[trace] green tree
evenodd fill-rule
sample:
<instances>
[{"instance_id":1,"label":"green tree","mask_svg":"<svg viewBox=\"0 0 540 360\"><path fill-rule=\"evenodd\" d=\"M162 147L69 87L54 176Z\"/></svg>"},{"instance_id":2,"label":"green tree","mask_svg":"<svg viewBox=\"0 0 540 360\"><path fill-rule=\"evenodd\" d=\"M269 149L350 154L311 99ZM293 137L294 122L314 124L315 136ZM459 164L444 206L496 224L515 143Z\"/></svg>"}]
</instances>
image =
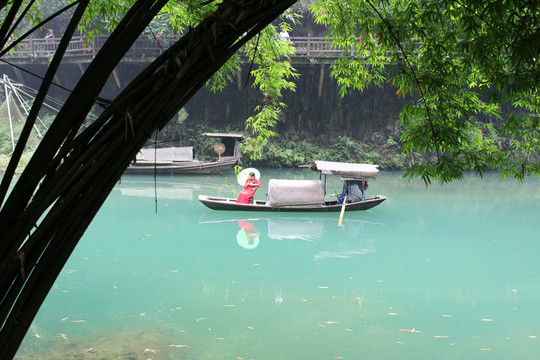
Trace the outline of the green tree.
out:
<instances>
[{"instance_id":1,"label":"green tree","mask_svg":"<svg viewBox=\"0 0 540 360\"><path fill-rule=\"evenodd\" d=\"M250 72L254 79L254 86L259 87L264 97L263 104L256 107L256 114L246 119L246 128L252 131L253 137L246 139L243 146L245 152L249 154L252 159L260 159L263 146L268 138L275 136L274 129L282 111L287 106L281 100L283 90L295 90L295 83L289 79L296 79L298 75L288 59L294 54L295 49L291 42L286 40L277 40L278 32L274 26L268 26L257 39L246 44L246 51L251 62L257 64L257 68ZM285 23L281 23L281 28L291 28Z\"/></svg>"},{"instance_id":2,"label":"green tree","mask_svg":"<svg viewBox=\"0 0 540 360\"><path fill-rule=\"evenodd\" d=\"M299 77L290 61L290 57L295 54L295 48L292 42L279 39L277 27L269 25L239 51L239 54L231 58L214 76L211 83L211 87L214 92L222 90L232 79L234 74L240 70L243 56L250 65L250 76L254 79L253 86L259 89L263 96L263 103L256 106L254 110L255 114L245 121L246 130L251 131L253 136L246 139L242 145L243 152L255 160L260 159L263 149L268 139L276 135L274 129L277 123L281 118L282 110L287 106L281 100L284 91L290 90L294 92L296 87L292 80ZM279 28L284 28L290 31L291 26L288 22L295 24L299 24L300 15L289 9L280 18L287 21L281 22Z\"/></svg>"},{"instance_id":3,"label":"green tree","mask_svg":"<svg viewBox=\"0 0 540 360\"><path fill-rule=\"evenodd\" d=\"M471 0L415 1L407 0L385 1L360 1L318 0L313 8L317 20L330 27L334 43L346 49L354 49L364 61L343 57L334 64L333 75L341 86L341 92L345 93L351 89L362 89L370 83L380 85L386 81L396 85L396 95L410 100L401 112L400 123L404 130L401 137L406 155L423 154L424 161L417 163L406 172L410 177L419 176L428 184L434 179L444 182L462 178L464 172L473 171L482 174L489 169L498 168L502 175L521 179L532 174L540 174L540 126L538 121L540 68L539 56L540 16L539 2L533 1L481 1ZM510 145L493 140L500 136L511 138Z\"/></svg>"}]
</instances>

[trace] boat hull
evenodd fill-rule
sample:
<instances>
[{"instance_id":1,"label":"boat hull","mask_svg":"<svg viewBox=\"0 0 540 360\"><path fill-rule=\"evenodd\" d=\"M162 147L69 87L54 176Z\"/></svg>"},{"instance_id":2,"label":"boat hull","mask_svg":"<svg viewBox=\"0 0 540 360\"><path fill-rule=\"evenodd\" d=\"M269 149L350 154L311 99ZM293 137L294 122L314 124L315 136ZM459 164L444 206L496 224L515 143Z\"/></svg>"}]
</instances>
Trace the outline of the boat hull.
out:
<instances>
[{"instance_id":1,"label":"boat hull","mask_svg":"<svg viewBox=\"0 0 540 360\"><path fill-rule=\"evenodd\" d=\"M145 162L143 163L139 162L131 164L124 172L126 174L163 174L186 175L209 174L217 174L232 168L238 163L238 158L229 159L212 162L200 162L196 161L190 162L177 162L163 163Z\"/></svg>"},{"instance_id":2,"label":"boat hull","mask_svg":"<svg viewBox=\"0 0 540 360\"><path fill-rule=\"evenodd\" d=\"M236 199L232 198L218 197L213 196L199 195L198 200L210 209L216 210L239 211L252 211L275 212L339 212L344 206L336 201L326 201L324 205L320 204L314 205L300 205L272 206L266 205L266 202L258 200L251 204L242 204L236 203ZM345 210L348 211L368 210L378 205L384 201L387 197L380 195L367 198L365 201L345 204Z\"/></svg>"}]
</instances>

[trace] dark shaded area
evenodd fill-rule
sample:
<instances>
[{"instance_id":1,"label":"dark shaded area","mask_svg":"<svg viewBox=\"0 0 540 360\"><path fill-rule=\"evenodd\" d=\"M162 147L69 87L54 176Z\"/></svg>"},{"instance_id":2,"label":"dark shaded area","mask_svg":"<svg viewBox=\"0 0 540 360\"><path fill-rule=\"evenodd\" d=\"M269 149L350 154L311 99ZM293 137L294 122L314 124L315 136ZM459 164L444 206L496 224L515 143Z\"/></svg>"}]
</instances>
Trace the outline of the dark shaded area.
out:
<instances>
[{"instance_id":1,"label":"dark shaded area","mask_svg":"<svg viewBox=\"0 0 540 360\"><path fill-rule=\"evenodd\" d=\"M300 76L295 82L297 86L296 92L285 92L283 100L287 105L277 130L280 135L288 138L314 141L322 133L332 136L346 136L366 142L370 141L374 133L378 133L385 139L395 133L399 112L405 101L394 96L395 88L388 84L383 88L372 86L363 92L353 91L343 97L339 94L339 89L335 79L331 78L329 64L310 63L294 63L295 67ZM202 87L185 107L188 114L187 123L204 123L213 128L222 129L226 126L243 129L247 118L253 115L255 107L262 103L262 96L259 90L252 87L250 82L246 83L249 65L245 64L241 74L221 92L214 93L207 87ZM113 98L135 78L145 67L145 63L122 62L116 69L116 75L110 77L100 96L106 98ZM81 66L83 70L87 65L68 64L61 66L55 79L63 88L72 89L81 75ZM0 65L0 73L5 73L11 78L33 88L39 88L39 79L6 65ZM66 90L53 86L49 95L59 99L64 99L69 95ZM30 73L43 74L46 68L40 64L24 66Z\"/></svg>"}]
</instances>

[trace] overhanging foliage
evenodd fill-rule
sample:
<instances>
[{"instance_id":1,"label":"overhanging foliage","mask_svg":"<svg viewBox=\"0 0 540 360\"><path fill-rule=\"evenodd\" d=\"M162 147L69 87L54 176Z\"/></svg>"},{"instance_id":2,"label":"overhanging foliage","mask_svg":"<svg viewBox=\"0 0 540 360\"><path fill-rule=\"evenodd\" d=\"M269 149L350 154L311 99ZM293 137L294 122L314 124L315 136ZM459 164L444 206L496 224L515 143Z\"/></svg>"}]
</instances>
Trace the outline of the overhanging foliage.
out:
<instances>
[{"instance_id":1,"label":"overhanging foliage","mask_svg":"<svg viewBox=\"0 0 540 360\"><path fill-rule=\"evenodd\" d=\"M540 100L538 93L540 81L540 13L537 1L487 1L465 0L422 1L402 0L380 1L371 0L359 1L320 0L312 7L318 21L330 27L335 44L345 49L353 49L363 61L345 57L334 64L333 75L341 86L342 93L355 89L362 89L371 83L381 85L385 80L396 86L396 96L409 99L409 103L401 113L402 138L405 154L423 153L425 161L417 163L406 172L410 177L419 176L427 183L434 179L444 182L462 178L465 172L474 171L482 175L486 170L498 168L503 176L513 176L520 180L532 174L540 175L540 125L538 119ZM494 135L512 138L511 144L492 141ZM394 64L392 73L386 73L385 64Z\"/></svg>"}]
</instances>

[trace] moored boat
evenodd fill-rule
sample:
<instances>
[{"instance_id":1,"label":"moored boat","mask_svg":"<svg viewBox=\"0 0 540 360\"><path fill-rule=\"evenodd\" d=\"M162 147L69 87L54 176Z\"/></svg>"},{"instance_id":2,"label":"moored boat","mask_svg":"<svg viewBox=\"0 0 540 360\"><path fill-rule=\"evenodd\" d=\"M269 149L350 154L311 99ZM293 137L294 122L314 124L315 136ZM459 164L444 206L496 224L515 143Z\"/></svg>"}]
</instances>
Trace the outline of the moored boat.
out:
<instances>
[{"instance_id":1,"label":"moored boat","mask_svg":"<svg viewBox=\"0 0 540 360\"><path fill-rule=\"evenodd\" d=\"M231 168L240 163L241 157L240 147L239 143L244 140L244 136L240 134L216 133L204 133L203 136L215 138L219 138L221 141L214 145L214 150L218 156L217 160L213 161L199 161L194 159L193 147L171 147L152 149L154 148L142 148L137 155L136 160L125 170L125 174L175 174L173 175L213 174L220 173Z\"/></svg>"},{"instance_id":2,"label":"moored boat","mask_svg":"<svg viewBox=\"0 0 540 360\"><path fill-rule=\"evenodd\" d=\"M255 200L249 204L237 203L235 198L231 198L215 196L199 195L198 200L210 209L217 210L242 211L309 212L332 212L365 210L373 208L386 200L386 196L380 195L365 197L368 179L375 179L379 171L378 165L358 164L319 161L315 161L310 166L311 170L319 171L320 175L319 180L291 180L271 179L268 186L267 201ZM325 187L327 175L339 176L344 182L342 194L326 195Z\"/></svg>"}]
</instances>

